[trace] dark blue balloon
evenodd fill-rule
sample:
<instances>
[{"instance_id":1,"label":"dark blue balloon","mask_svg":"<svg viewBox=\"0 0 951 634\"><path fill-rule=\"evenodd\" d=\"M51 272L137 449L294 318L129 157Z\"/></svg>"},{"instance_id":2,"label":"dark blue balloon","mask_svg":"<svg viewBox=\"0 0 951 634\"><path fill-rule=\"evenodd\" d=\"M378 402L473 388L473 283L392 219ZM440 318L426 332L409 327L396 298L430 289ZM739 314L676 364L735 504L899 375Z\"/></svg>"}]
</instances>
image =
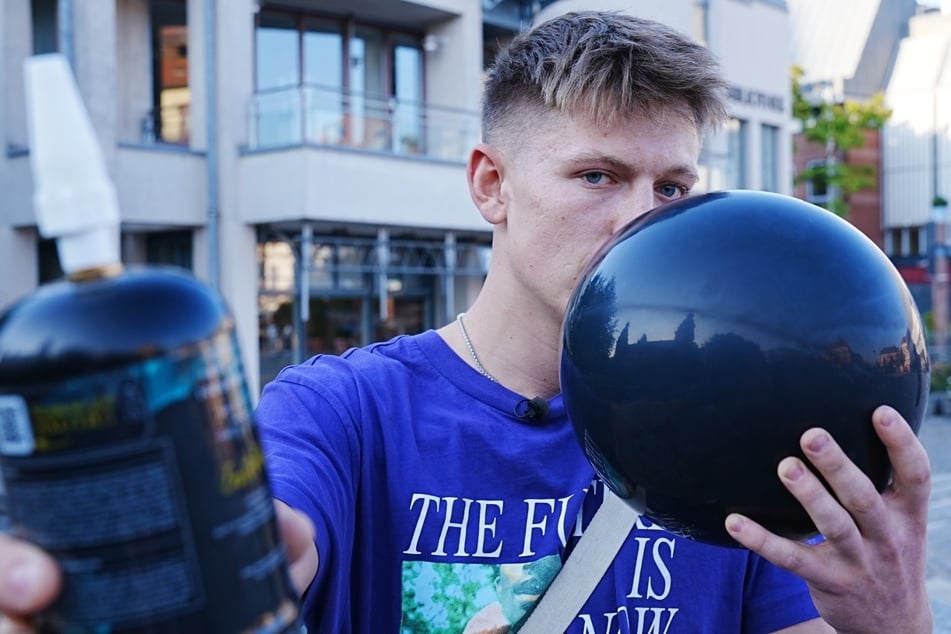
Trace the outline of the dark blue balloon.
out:
<instances>
[{"instance_id":1,"label":"dark blue balloon","mask_svg":"<svg viewBox=\"0 0 951 634\"><path fill-rule=\"evenodd\" d=\"M881 492L892 477L889 459L871 424L872 411L881 403L895 407L917 431L927 410L930 370L923 326L912 297L896 269L878 247L852 225L828 211L788 196L752 191L728 191L690 197L653 210L619 232L596 254L572 295L564 321L561 378L564 401L578 437L591 463L612 489L647 517L669 530L704 542L736 546L722 525L728 512L742 512L783 536L802 538L815 534L816 526L776 476L777 465L785 456L802 455L798 440L813 425L827 429Z\"/></svg>"}]
</instances>

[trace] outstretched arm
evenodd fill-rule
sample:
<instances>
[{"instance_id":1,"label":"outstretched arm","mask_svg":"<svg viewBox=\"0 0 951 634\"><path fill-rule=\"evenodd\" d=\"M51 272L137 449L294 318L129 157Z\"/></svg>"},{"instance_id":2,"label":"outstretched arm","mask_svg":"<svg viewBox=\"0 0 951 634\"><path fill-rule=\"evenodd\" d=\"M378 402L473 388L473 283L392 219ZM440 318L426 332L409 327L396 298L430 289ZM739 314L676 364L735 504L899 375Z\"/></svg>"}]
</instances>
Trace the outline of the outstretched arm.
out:
<instances>
[{"instance_id":1,"label":"outstretched arm","mask_svg":"<svg viewBox=\"0 0 951 634\"><path fill-rule=\"evenodd\" d=\"M30 543L0 534L0 629L0 634L26 634L34 631L30 626L30 616L50 604L59 593L62 581L61 574L55 560L45 552ZM314 525L307 516L276 499L275 504L278 524L289 562L290 577L298 594L302 594L310 584L316 574L318 558L314 537Z\"/></svg>"},{"instance_id":2,"label":"outstretched arm","mask_svg":"<svg viewBox=\"0 0 951 634\"><path fill-rule=\"evenodd\" d=\"M880 494L866 475L850 460L832 437L823 429L810 429L802 435L800 443L805 455L831 487L831 492L798 458L788 457L778 465L778 474L787 489L802 504L825 539L820 544L810 545L777 536L747 517L733 513L726 520L726 528L740 544L806 580L815 603L825 622L839 633L903 632L910 633L932 633L933 619L925 585L927 517L930 488L930 465L927 453L907 423L893 408L882 406L873 413L872 424L886 448L894 469L893 482ZM824 625L811 621L787 632L813 632L830 631Z\"/></svg>"},{"instance_id":3,"label":"outstretched arm","mask_svg":"<svg viewBox=\"0 0 951 634\"><path fill-rule=\"evenodd\" d=\"M277 520L289 563L289 572L296 591L299 596L303 594L315 577L318 565L318 553L315 542L314 525L304 513L292 508L280 500L275 500Z\"/></svg>"}]
</instances>

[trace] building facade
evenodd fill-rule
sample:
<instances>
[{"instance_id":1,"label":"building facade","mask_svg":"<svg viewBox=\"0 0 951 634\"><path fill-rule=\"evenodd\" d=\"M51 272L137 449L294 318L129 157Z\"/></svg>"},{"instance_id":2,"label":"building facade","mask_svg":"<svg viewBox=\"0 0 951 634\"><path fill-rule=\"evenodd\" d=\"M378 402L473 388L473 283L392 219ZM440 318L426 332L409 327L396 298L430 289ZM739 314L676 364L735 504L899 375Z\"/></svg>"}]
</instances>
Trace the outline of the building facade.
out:
<instances>
[{"instance_id":1,"label":"building facade","mask_svg":"<svg viewBox=\"0 0 951 634\"><path fill-rule=\"evenodd\" d=\"M619 9L660 20L706 43L720 59L730 83L731 122L726 131L707 140L701 160L702 181L698 189L751 188L791 193L788 18L785 2L777 0L646 0L635 2L482 0L115 0L7 0L0 4L0 73L5 90L0 98L0 189L0 308L59 275L55 246L37 233L33 212L21 63L29 55L58 51L70 59L119 193L124 263L167 263L185 267L221 290L234 313L253 393L283 365L319 352L337 353L349 346L441 325L466 307L480 287L489 264L490 230L470 202L464 174L468 150L478 139L481 73L499 44L527 24L575 8Z\"/></svg>"},{"instance_id":2,"label":"building facade","mask_svg":"<svg viewBox=\"0 0 951 634\"><path fill-rule=\"evenodd\" d=\"M936 249L946 249L947 244L936 244L936 222L947 223L947 218L935 217L936 200L951 198L951 3L945 2L942 9L924 12L909 19L907 35L899 44L894 70L887 87L886 99L893 112L883 131L883 225L886 236L885 249L909 276L915 276L916 297L924 312L934 309L932 290L942 291L933 287L935 282L946 286L947 280L938 279L934 272Z\"/></svg>"},{"instance_id":3,"label":"building facade","mask_svg":"<svg viewBox=\"0 0 951 634\"><path fill-rule=\"evenodd\" d=\"M794 62L803 73L800 79L803 96L809 101L841 104L846 101L864 102L885 90L893 69L897 47L907 30L907 22L918 10L917 0L863 0L853 3L829 3L824 0L789 0L792 23ZM848 206L848 220L880 247L885 249L886 237L882 215L882 190L883 164L879 131L866 131L863 146L840 152L807 140L800 133L794 137L795 173L800 174L809 168L839 161L850 165L871 167L871 186L843 197ZM830 184L818 179L798 183L794 191L796 196L818 205L825 205L836 193ZM841 28L847 22L850 28Z\"/></svg>"},{"instance_id":4,"label":"building facade","mask_svg":"<svg viewBox=\"0 0 951 634\"><path fill-rule=\"evenodd\" d=\"M804 95L813 99L840 103L845 100L864 101L876 93L883 93L891 114L880 133L867 133L865 147L834 159L875 167L874 186L849 197L850 220L882 248L901 272L934 336L940 328L933 316L948 314L946 280L935 274L936 256L946 245L936 244L935 200L947 199L951 186L951 165L948 161L951 136L951 2L944 0L941 7L912 0L864 0L852 3L829 3L824 0L789 0L793 24L794 59L802 67ZM831 160L827 149L796 138L795 166L797 174L813 164ZM823 183L801 182L795 195L820 205L830 193ZM847 20L851 28L839 28Z\"/></svg>"}]
</instances>

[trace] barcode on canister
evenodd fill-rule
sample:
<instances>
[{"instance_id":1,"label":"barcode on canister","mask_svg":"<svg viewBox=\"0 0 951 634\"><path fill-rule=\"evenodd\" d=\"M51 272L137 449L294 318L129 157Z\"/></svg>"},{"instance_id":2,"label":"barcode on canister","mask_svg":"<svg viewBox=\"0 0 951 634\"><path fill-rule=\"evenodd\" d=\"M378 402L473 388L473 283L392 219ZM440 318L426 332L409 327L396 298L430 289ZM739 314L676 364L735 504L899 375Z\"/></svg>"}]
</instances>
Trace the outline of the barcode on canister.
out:
<instances>
[{"instance_id":1,"label":"barcode on canister","mask_svg":"<svg viewBox=\"0 0 951 634\"><path fill-rule=\"evenodd\" d=\"M22 456L31 454L34 450L35 444L26 403L22 397L15 395L0 395L0 454L11 456Z\"/></svg>"}]
</instances>

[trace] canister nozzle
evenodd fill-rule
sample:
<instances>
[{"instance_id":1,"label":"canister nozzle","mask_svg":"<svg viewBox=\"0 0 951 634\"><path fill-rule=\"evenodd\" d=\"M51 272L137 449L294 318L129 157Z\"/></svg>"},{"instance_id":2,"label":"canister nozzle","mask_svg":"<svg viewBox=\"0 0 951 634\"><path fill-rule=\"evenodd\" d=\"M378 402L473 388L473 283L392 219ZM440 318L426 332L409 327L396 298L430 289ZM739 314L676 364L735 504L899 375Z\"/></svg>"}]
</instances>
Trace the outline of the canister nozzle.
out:
<instances>
[{"instance_id":1,"label":"canister nozzle","mask_svg":"<svg viewBox=\"0 0 951 634\"><path fill-rule=\"evenodd\" d=\"M103 154L67 60L60 53L28 57L24 64L25 87L30 148L29 156L34 180L33 203L41 236L56 239L62 269L68 275L120 264L118 195L107 171Z\"/></svg>"}]
</instances>

